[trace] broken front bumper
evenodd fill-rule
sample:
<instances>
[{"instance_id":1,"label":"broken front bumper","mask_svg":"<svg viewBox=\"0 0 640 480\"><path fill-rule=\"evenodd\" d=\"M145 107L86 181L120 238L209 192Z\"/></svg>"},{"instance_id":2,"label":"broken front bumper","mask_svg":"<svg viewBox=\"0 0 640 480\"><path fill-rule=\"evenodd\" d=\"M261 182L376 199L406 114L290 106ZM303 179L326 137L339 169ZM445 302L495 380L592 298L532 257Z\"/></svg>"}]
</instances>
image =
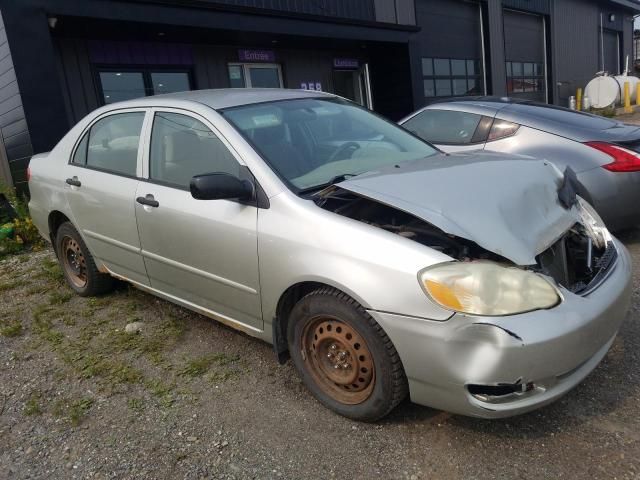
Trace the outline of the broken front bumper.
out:
<instances>
[{"instance_id":1,"label":"broken front bumper","mask_svg":"<svg viewBox=\"0 0 640 480\"><path fill-rule=\"evenodd\" d=\"M415 403L465 415L487 418L499 418L524 413L552 402L580 383L598 364L607 353L624 318L629 302L631 290L631 263L626 247L615 241L619 254L615 265L609 271L608 276L596 290L583 297L562 289L563 303L551 309L503 317L485 317L456 314L447 321L442 322L373 311L369 312L383 328L393 342L402 360L409 383L411 399ZM517 392L495 395L497 385Z\"/></svg>"}]
</instances>

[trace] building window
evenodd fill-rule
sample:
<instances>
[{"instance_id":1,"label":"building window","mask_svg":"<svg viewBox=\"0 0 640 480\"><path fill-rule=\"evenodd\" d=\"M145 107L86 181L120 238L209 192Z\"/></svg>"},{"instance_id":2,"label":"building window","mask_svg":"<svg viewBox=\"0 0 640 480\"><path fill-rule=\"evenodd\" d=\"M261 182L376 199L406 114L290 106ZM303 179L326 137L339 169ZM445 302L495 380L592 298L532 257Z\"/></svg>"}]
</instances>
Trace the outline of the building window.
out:
<instances>
[{"instance_id":1,"label":"building window","mask_svg":"<svg viewBox=\"0 0 640 480\"><path fill-rule=\"evenodd\" d=\"M545 90L545 81L543 64L542 63L506 61L507 90L509 94L533 92L541 92Z\"/></svg>"},{"instance_id":2,"label":"building window","mask_svg":"<svg viewBox=\"0 0 640 480\"><path fill-rule=\"evenodd\" d=\"M243 63L233 63L228 65L229 80L231 88L282 88L283 86L281 70L279 64Z\"/></svg>"},{"instance_id":3,"label":"building window","mask_svg":"<svg viewBox=\"0 0 640 480\"><path fill-rule=\"evenodd\" d=\"M190 76L188 71L164 71L160 69L130 70L100 69L98 73L102 95L103 103L107 104L152 95L191 90Z\"/></svg>"},{"instance_id":4,"label":"building window","mask_svg":"<svg viewBox=\"0 0 640 480\"><path fill-rule=\"evenodd\" d=\"M480 61L476 59L454 59L432 58L422 58L422 67L424 91L424 96L428 98L433 97L461 96L470 95L479 95L483 93L482 72Z\"/></svg>"}]
</instances>

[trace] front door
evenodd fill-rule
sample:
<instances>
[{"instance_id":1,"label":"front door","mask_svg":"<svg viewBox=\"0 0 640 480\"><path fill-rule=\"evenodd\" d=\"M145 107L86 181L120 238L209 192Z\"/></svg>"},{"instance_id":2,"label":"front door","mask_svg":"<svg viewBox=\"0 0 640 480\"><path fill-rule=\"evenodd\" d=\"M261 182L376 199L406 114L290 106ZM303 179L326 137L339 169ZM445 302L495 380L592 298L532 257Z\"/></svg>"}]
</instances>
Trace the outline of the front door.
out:
<instances>
[{"instance_id":1,"label":"front door","mask_svg":"<svg viewBox=\"0 0 640 480\"><path fill-rule=\"evenodd\" d=\"M145 110L136 109L108 114L97 120L86 132L76 146L71 161L61 173L60 181L65 183L65 194L71 209L74 224L81 234L93 256L98 260L98 266L102 261L112 272L144 285L149 285L143 260L140 254L140 246L134 208L134 200L141 168L140 138L145 116Z\"/></svg>"},{"instance_id":2,"label":"front door","mask_svg":"<svg viewBox=\"0 0 640 480\"><path fill-rule=\"evenodd\" d=\"M258 329L262 329L262 321L259 288L257 246L257 207L228 200L197 201L190 195L189 182L195 174L222 172L240 176L243 168L231 151L205 119L177 110L153 110L153 121L149 143L148 181L141 181L136 194L136 208L142 252L152 288L208 311L223 320L231 320Z\"/></svg>"}]
</instances>

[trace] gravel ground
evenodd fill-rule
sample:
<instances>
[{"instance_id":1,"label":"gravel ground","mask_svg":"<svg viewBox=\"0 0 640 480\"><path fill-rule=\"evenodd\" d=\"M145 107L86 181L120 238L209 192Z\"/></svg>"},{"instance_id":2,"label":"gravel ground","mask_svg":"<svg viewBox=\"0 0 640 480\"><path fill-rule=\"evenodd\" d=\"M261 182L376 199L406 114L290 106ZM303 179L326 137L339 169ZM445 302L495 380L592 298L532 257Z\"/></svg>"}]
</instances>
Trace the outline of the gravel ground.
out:
<instances>
[{"instance_id":1,"label":"gravel ground","mask_svg":"<svg viewBox=\"0 0 640 480\"><path fill-rule=\"evenodd\" d=\"M437 479L474 478L543 478L640 479L640 267L635 267L633 304L615 344L603 362L584 383L555 404L531 414L505 420L486 421L447 414L406 402L378 424L360 424L337 416L320 406L302 385L291 365L277 366L270 346L125 285L106 297L88 300L76 296L66 287L49 250L0 261L0 478L257 478L261 479L362 478ZM640 266L640 229L621 236ZM140 334L124 333L126 324L142 321Z\"/></svg>"}]
</instances>

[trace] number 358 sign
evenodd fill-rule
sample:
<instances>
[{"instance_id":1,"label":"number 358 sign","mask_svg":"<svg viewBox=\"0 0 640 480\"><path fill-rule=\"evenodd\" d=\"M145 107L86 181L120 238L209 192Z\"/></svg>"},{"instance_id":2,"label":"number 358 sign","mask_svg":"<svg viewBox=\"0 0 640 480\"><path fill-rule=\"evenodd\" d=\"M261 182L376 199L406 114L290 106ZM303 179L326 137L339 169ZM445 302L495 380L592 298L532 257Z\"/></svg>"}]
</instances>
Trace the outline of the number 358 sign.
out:
<instances>
[{"instance_id":1,"label":"number 358 sign","mask_svg":"<svg viewBox=\"0 0 640 480\"><path fill-rule=\"evenodd\" d=\"M300 88L303 90L309 90L322 91L322 86L321 82L302 82Z\"/></svg>"}]
</instances>

